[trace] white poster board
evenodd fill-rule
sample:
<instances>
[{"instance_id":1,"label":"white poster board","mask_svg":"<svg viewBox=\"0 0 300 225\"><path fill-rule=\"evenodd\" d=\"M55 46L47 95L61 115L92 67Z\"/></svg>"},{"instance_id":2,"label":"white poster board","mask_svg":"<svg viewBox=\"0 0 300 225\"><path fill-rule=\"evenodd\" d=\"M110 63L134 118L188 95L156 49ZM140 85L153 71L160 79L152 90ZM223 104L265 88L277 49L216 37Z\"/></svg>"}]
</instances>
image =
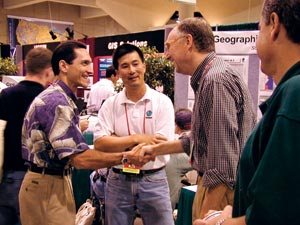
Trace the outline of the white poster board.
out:
<instances>
[{"instance_id":1,"label":"white poster board","mask_svg":"<svg viewBox=\"0 0 300 225\"><path fill-rule=\"evenodd\" d=\"M245 55L219 55L222 59L232 66L232 68L238 72L242 77L246 84L248 84L248 76L249 60L249 56Z\"/></svg>"},{"instance_id":2,"label":"white poster board","mask_svg":"<svg viewBox=\"0 0 300 225\"><path fill-rule=\"evenodd\" d=\"M224 32L218 31L214 32L216 52L218 56L225 60L228 63L240 74L247 85L249 85L249 82L254 81L251 79L249 79L249 66L250 68L249 59L249 55L256 55L256 42L258 31L228 31ZM190 85L188 87L188 94L187 107L192 109L194 102L194 93ZM189 77L189 84L190 82L190 75Z\"/></svg>"}]
</instances>

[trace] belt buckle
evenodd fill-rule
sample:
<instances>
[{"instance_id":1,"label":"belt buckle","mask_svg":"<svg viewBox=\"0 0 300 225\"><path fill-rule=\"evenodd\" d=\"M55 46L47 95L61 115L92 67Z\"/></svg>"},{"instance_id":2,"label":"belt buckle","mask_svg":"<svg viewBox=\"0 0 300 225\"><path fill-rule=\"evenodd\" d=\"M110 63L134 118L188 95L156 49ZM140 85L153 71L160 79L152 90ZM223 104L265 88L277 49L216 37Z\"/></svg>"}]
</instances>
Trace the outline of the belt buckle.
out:
<instances>
[{"instance_id":1,"label":"belt buckle","mask_svg":"<svg viewBox=\"0 0 300 225\"><path fill-rule=\"evenodd\" d=\"M45 173L46 169L44 166L42 169L42 175L43 175L47 174Z\"/></svg>"}]
</instances>

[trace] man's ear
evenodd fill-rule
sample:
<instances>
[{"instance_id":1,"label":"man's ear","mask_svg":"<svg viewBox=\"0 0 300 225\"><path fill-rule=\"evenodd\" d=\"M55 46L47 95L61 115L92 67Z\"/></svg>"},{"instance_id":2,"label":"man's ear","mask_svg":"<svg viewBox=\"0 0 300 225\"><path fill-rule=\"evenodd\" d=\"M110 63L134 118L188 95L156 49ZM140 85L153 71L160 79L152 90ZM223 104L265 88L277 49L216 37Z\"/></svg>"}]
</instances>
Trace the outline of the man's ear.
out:
<instances>
[{"instance_id":1,"label":"man's ear","mask_svg":"<svg viewBox=\"0 0 300 225\"><path fill-rule=\"evenodd\" d=\"M67 72L69 64L64 60L60 60L59 63L59 67L60 71L64 72L65 74Z\"/></svg>"},{"instance_id":2,"label":"man's ear","mask_svg":"<svg viewBox=\"0 0 300 225\"><path fill-rule=\"evenodd\" d=\"M193 40L193 39L192 35L188 34L186 34L186 43L189 47L192 46Z\"/></svg>"},{"instance_id":3,"label":"man's ear","mask_svg":"<svg viewBox=\"0 0 300 225\"><path fill-rule=\"evenodd\" d=\"M271 30L272 28L271 33L271 37L274 41L275 40L278 38L280 31L281 24L279 18L277 14L273 12L270 16L270 20Z\"/></svg>"},{"instance_id":4,"label":"man's ear","mask_svg":"<svg viewBox=\"0 0 300 225\"><path fill-rule=\"evenodd\" d=\"M143 65L144 73L146 72L146 62L144 61Z\"/></svg>"}]
</instances>

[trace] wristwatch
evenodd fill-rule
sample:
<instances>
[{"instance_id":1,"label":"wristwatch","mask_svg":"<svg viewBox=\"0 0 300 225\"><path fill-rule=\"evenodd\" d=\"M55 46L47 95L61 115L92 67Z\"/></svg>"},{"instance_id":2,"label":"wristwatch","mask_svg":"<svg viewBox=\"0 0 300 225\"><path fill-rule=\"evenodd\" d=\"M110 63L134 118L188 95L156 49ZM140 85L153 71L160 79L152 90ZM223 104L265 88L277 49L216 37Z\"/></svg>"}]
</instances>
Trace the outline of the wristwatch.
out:
<instances>
[{"instance_id":1,"label":"wristwatch","mask_svg":"<svg viewBox=\"0 0 300 225\"><path fill-rule=\"evenodd\" d=\"M121 161L121 162L123 165L127 163L128 161L129 160L125 157L123 157Z\"/></svg>"}]
</instances>

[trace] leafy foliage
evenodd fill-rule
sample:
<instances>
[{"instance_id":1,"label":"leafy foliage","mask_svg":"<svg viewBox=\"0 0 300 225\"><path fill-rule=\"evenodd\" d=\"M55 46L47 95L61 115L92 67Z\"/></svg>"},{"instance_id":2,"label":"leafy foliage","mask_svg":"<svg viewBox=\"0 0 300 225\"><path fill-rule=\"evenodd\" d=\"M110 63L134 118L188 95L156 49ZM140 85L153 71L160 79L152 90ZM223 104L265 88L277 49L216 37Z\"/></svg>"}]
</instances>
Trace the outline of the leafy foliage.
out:
<instances>
[{"instance_id":1,"label":"leafy foliage","mask_svg":"<svg viewBox=\"0 0 300 225\"><path fill-rule=\"evenodd\" d=\"M0 58L0 74L7 75L16 75L17 71L17 66L14 62L14 59L12 58L6 57L8 58Z\"/></svg>"},{"instance_id":2,"label":"leafy foliage","mask_svg":"<svg viewBox=\"0 0 300 225\"><path fill-rule=\"evenodd\" d=\"M143 51L145 58L146 69L145 76L145 81L151 88L155 89L158 87L163 86L163 93L170 97L171 100L174 101L174 83L175 79L174 74L174 66L172 62L166 59L164 55L158 52L158 50L154 47L142 47L141 50Z\"/></svg>"}]
</instances>

